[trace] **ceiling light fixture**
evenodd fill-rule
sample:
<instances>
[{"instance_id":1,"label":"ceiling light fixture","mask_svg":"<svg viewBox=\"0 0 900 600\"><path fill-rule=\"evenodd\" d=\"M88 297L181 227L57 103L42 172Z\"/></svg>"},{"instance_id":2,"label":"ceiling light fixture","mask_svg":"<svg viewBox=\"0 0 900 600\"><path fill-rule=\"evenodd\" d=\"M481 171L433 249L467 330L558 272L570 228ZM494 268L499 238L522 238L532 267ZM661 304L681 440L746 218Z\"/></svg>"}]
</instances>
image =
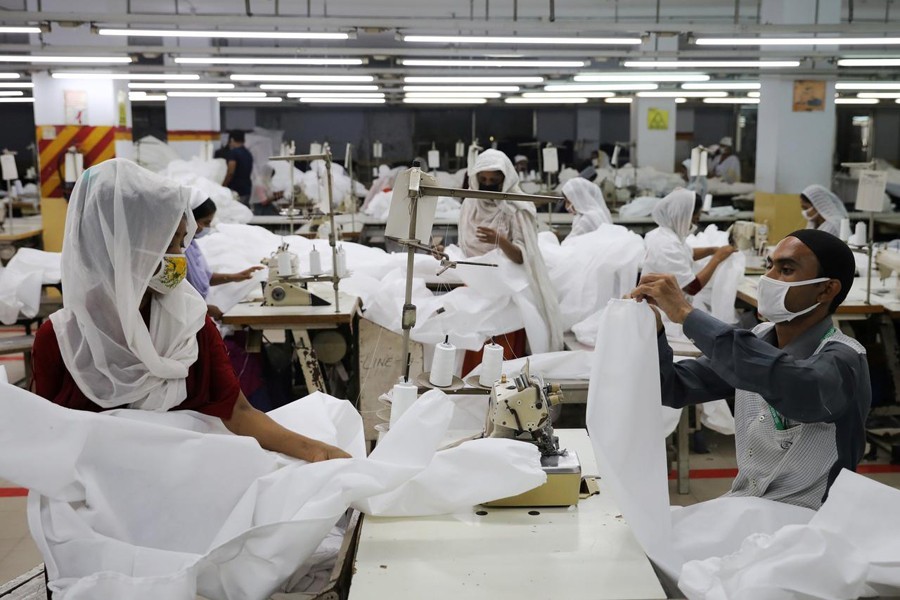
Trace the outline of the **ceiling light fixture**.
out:
<instances>
[{"instance_id":1,"label":"ceiling light fixture","mask_svg":"<svg viewBox=\"0 0 900 600\"><path fill-rule=\"evenodd\" d=\"M292 92L287 94L287 98L353 98L374 99L383 98L385 97L384 93L346 93L334 92L330 93L324 92L320 93L310 92Z\"/></svg>"},{"instance_id":2,"label":"ceiling light fixture","mask_svg":"<svg viewBox=\"0 0 900 600\"><path fill-rule=\"evenodd\" d=\"M339 104L384 104L386 99L380 98L352 98L330 97L301 97L298 102L305 103L316 103Z\"/></svg>"},{"instance_id":3,"label":"ceiling light fixture","mask_svg":"<svg viewBox=\"0 0 900 600\"><path fill-rule=\"evenodd\" d=\"M900 66L900 58L869 58L865 59L838 59L838 66L845 67L893 67Z\"/></svg>"},{"instance_id":4,"label":"ceiling light fixture","mask_svg":"<svg viewBox=\"0 0 900 600\"><path fill-rule=\"evenodd\" d=\"M0 88L4 88L29 89L33 88L34 84L30 82L20 82L12 83L0 82Z\"/></svg>"},{"instance_id":5,"label":"ceiling light fixture","mask_svg":"<svg viewBox=\"0 0 900 600\"><path fill-rule=\"evenodd\" d=\"M50 75L55 79L87 79L110 80L133 80L137 81L152 80L158 80L162 81L169 80L175 81L200 80L199 74L147 73L142 73L138 74L132 73L92 72L80 72L56 71Z\"/></svg>"},{"instance_id":6,"label":"ceiling light fixture","mask_svg":"<svg viewBox=\"0 0 900 600\"><path fill-rule=\"evenodd\" d=\"M449 92L445 93L421 92L407 92L404 97L411 98L495 98L501 98L501 93L497 92Z\"/></svg>"},{"instance_id":7,"label":"ceiling light fixture","mask_svg":"<svg viewBox=\"0 0 900 600\"><path fill-rule=\"evenodd\" d=\"M615 97L611 98L604 99L606 103L624 104L630 104L633 102L633 98L629 97Z\"/></svg>"},{"instance_id":8,"label":"ceiling light fixture","mask_svg":"<svg viewBox=\"0 0 900 600\"><path fill-rule=\"evenodd\" d=\"M873 99L871 98L882 99L896 99L900 98L900 91L896 92L861 92L857 94L857 98L866 98Z\"/></svg>"},{"instance_id":9,"label":"ceiling light fixture","mask_svg":"<svg viewBox=\"0 0 900 600\"><path fill-rule=\"evenodd\" d=\"M270 96L262 97L248 97L226 96L218 96L217 99L220 102L256 102L273 103L282 102L282 98Z\"/></svg>"},{"instance_id":10,"label":"ceiling light fixture","mask_svg":"<svg viewBox=\"0 0 900 600\"><path fill-rule=\"evenodd\" d=\"M876 104L880 103L880 100L876 98L835 98L835 104L860 105L869 105Z\"/></svg>"},{"instance_id":11,"label":"ceiling light fixture","mask_svg":"<svg viewBox=\"0 0 900 600\"><path fill-rule=\"evenodd\" d=\"M173 91L171 92L166 92L168 97L202 98L217 97L232 97L257 98L266 97L266 92L223 92L211 91L207 92L195 91Z\"/></svg>"},{"instance_id":12,"label":"ceiling light fixture","mask_svg":"<svg viewBox=\"0 0 900 600\"><path fill-rule=\"evenodd\" d=\"M108 36L155 37L215 38L277 39L337 40L345 40L350 38L348 33L301 32L267 31L182 30L103 28L98 31L99 35Z\"/></svg>"},{"instance_id":13,"label":"ceiling light fixture","mask_svg":"<svg viewBox=\"0 0 900 600\"><path fill-rule=\"evenodd\" d=\"M174 62L178 64L223 65L269 65L322 66L355 66L362 65L364 61L358 58L292 58L270 57L175 57Z\"/></svg>"},{"instance_id":14,"label":"ceiling light fixture","mask_svg":"<svg viewBox=\"0 0 900 600\"><path fill-rule=\"evenodd\" d=\"M16 62L39 63L82 63L86 64L90 63L105 64L125 64L133 62L129 56L70 56L48 55L0 55L0 62Z\"/></svg>"},{"instance_id":15,"label":"ceiling light fixture","mask_svg":"<svg viewBox=\"0 0 900 600\"><path fill-rule=\"evenodd\" d=\"M843 82L837 82L834 89L841 90L900 90L900 82L854 82L847 81Z\"/></svg>"},{"instance_id":16,"label":"ceiling light fixture","mask_svg":"<svg viewBox=\"0 0 900 600\"><path fill-rule=\"evenodd\" d=\"M710 104L760 104L760 98L742 97L728 97L724 98L714 97L704 98L702 102Z\"/></svg>"},{"instance_id":17,"label":"ceiling light fixture","mask_svg":"<svg viewBox=\"0 0 900 600\"><path fill-rule=\"evenodd\" d=\"M201 90L205 89L212 90L234 89L236 84L230 83L186 83L160 82L158 83L129 83L128 88L134 90L136 89L141 90L171 89L176 90L180 89L185 90Z\"/></svg>"},{"instance_id":18,"label":"ceiling light fixture","mask_svg":"<svg viewBox=\"0 0 900 600\"><path fill-rule=\"evenodd\" d=\"M403 102L407 104L483 104L487 102L487 99L483 98L404 98Z\"/></svg>"},{"instance_id":19,"label":"ceiling light fixture","mask_svg":"<svg viewBox=\"0 0 900 600\"><path fill-rule=\"evenodd\" d=\"M512 104L581 104L589 102L587 97L573 97L565 96L557 97L552 97L535 98L531 97L510 97L505 99L505 103Z\"/></svg>"},{"instance_id":20,"label":"ceiling light fixture","mask_svg":"<svg viewBox=\"0 0 900 600\"><path fill-rule=\"evenodd\" d=\"M522 93L522 97L529 98L607 98L613 97L616 95L612 92L605 91L597 92L580 92L576 91L570 92L558 92L546 91L544 92L528 92Z\"/></svg>"},{"instance_id":21,"label":"ceiling light fixture","mask_svg":"<svg viewBox=\"0 0 900 600\"><path fill-rule=\"evenodd\" d=\"M34 97L18 97L6 98L0 97L0 103L34 103Z\"/></svg>"},{"instance_id":22,"label":"ceiling light fixture","mask_svg":"<svg viewBox=\"0 0 900 600\"><path fill-rule=\"evenodd\" d=\"M764 38L700 38L694 41L695 45L720 46L805 46L828 45L900 45L900 37L867 37L863 38L837 37L832 38L824 37L789 38L766 37Z\"/></svg>"},{"instance_id":23,"label":"ceiling light fixture","mask_svg":"<svg viewBox=\"0 0 900 600\"><path fill-rule=\"evenodd\" d=\"M0 29L0 33L13 33L34 34L41 33L40 27L34 26L2 26Z\"/></svg>"},{"instance_id":24,"label":"ceiling light fixture","mask_svg":"<svg viewBox=\"0 0 900 600\"><path fill-rule=\"evenodd\" d=\"M582 83L612 82L623 83L648 82L704 82L709 80L710 76L703 73L654 73L640 74L632 72L617 72L591 73L587 72L574 75L574 81Z\"/></svg>"},{"instance_id":25,"label":"ceiling light fixture","mask_svg":"<svg viewBox=\"0 0 900 600\"><path fill-rule=\"evenodd\" d=\"M317 91L356 92L379 91L378 85L331 85L325 84L321 85L313 84L260 84L259 88L264 90L277 91Z\"/></svg>"},{"instance_id":26,"label":"ceiling light fixture","mask_svg":"<svg viewBox=\"0 0 900 600\"><path fill-rule=\"evenodd\" d=\"M729 94L724 91L693 91L679 90L677 91L657 91L639 92L635 95L639 97L654 98L685 98L689 97L698 98L725 97Z\"/></svg>"},{"instance_id":27,"label":"ceiling light fixture","mask_svg":"<svg viewBox=\"0 0 900 600\"><path fill-rule=\"evenodd\" d=\"M449 83L490 85L495 84L539 84L544 82L544 78L537 76L500 76L496 77L482 76L408 76L404 78L404 83L419 84L445 84Z\"/></svg>"},{"instance_id":28,"label":"ceiling light fixture","mask_svg":"<svg viewBox=\"0 0 900 600\"><path fill-rule=\"evenodd\" d=\"M523 45L639 45L643 42L640 37L615 38L611 37L582 38L578 37L530 37L508 36L469 36L461 35L457 36L435 35L403 35L403 41L410 43L447 43L470 44L500 44Z\"/></svg>"},{"instance_id":29,"label":"ceiling light fixture","mask_svg":"<svg viewBox=\"0 0 900 600\"><path fill-rule=\"evenodd\" d=\"M370 75L286 75L264 74L231 74L230 79L234 81L275 82L305 82L364 83L374 81L374 77Z\"/></svg>"},{"instance_id":30,"label":"ceiling light fixture","mask_svg":"<svg viewBox=\"0 0 900 600\"><path fill-rule=\"evenodd\" d=\"M624 91L646 91L658 89L659 85L655 83L625 83L623 84L552 84L544 86L544 91L551 92L603 92L607 91L611 92Z\"/></svg>"},{"instance_id":31,"label":"ceiling light fixture","mask_svg":"<svg viewBox=\"0 0 900 600\"><path fill-rule=\"evenodd\" d=\"M409 92L446 92L450 93L459 92L518 92L521 88L518 86L450 86L432 86L404 85L402 91Z\"/></svg>"},{"instance_id":32,"label":"ceiling light fixture","mask_svg":"<svg viewBox=\"0 0 900 600\"><path fill-rule=\"evenodd\" d=\"M622 65L626 68L741 68L792 68L800 66L800 60L729 60L725 61L719 60L687 60L683 61L677 60L675 61L624 61Z\"/></svg>"},{"instance_id":33,"label":"ceiling light fixture","mask_svg":"<svg viewBox=\"0 0 900 600\"><path fill-rule=\"evenodd\" d=\"M710 81L702 83L683 83L680 87L686 90L759 90L762 85L758 82L729 82L727 81L719 82Z\"/></svg>"},{"instance_id":34,"label":"ceiling light fixture","mask_svg":"<svg viewBox=\"0 0 900 600\"><path fill-rule=\"evenodd\" d=\"M493 60L489 59L481 60L425 59L400 59L401 64L405 66L422 67L448 67L473 68L582 68L586 65L585 61L539 60Z\"/></svg>"}]
</instances>

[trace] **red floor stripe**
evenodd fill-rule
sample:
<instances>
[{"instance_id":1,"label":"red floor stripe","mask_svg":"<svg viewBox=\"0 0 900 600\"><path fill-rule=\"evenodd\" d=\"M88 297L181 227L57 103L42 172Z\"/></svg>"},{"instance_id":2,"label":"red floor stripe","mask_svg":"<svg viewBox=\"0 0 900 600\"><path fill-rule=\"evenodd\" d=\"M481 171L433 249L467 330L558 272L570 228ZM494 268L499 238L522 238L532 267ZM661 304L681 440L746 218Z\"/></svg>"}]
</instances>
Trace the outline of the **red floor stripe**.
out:
<instances>
[{"instance_id":1,"label":"red floor stripe","mask_svg":"<svg viewBox=\"0 0 900 600\"><path fill-rule=\"evenodd\" d=\"M857 466L857 472L864 474L895 473L900 473L900 465L896 464L867 464Z\"/></svg>"},{"instance_id":2,"label":"red floor stripe","mask_svg":"<svg viewBox=\"0 0 900 600\"><path fill-rule=\"evenodd\" d=\"M0 361L19 362L23 361L24 357L21 355L8 355L6 356L0 356Z\"/></svg>"},{"instance_id":3,"label":"red floor stripe","mask_svg":"<svg viewBox=\"0 0 900 600\"><path fill-rule=\"evenodd\" d=\"M27 496L28 490L24 488L0 488L0 498L21 497Z\"/></svg>"},{"instance_id":4,"label":"red floor stripe","mask_svg":"<svg viewBox=\"0 0 900 600\"><path fill-rule=\"evenodd\" d=\"M735 478L738 472L736 468L723 468L719 469L690 469L689 476L690 479L726 478ZM900 465L894 464L862 464L857 467L857 473L864 474L900 473ZM669 474L668 479L673 480L677 478L677 472L673 469Z\"/></svg>"}]
</instances>

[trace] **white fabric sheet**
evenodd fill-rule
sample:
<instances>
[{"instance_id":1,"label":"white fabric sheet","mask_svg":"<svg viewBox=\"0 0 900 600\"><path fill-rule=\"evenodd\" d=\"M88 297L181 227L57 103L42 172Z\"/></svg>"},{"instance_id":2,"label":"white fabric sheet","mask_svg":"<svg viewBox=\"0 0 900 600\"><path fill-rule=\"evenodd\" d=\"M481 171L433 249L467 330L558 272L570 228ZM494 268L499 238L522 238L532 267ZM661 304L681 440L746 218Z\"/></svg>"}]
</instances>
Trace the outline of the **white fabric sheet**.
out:
<instances>
[{"instance_id":1,"label":"white fabric sheet","mask_svg":"<svg viewBox=\"0 0 900 600\"><path fill-rule=\"evenodd\" d=\"M44 284L60 283L61 273L61 254L41 251L29 248L20 248L5 267L0 266L0 321L5 325L13 325L22 316L28 318L35 317L40 307L41 289Z\"/></svg>"},{"instance_id":2,"label":"white fabric sheet","mask_svg":"<svg viewBox=\"0 0 900 600\"><path fill-rule=\"evenodd\" d=\"M108 598L191 600L198 594L211 599L263 600L290 578L301 578L304 566L348 506L383 515L437 514L531 489L545 480L536 447L511 440L486 440L435 454L452 418L452 403L438 390L422 396L386 436L373 455L365 459L361 417L350 404L318 393L269 413L288 428L341 447L357 458L309 464L262 450L253 439L229 434L219 420L190 411L163 413L127 410L98 414L67 410L10 385L1 385L0 396L0 477L31 489L28 521L45 561L55 597L64 600Z\"/></svg>"}]
</instances>

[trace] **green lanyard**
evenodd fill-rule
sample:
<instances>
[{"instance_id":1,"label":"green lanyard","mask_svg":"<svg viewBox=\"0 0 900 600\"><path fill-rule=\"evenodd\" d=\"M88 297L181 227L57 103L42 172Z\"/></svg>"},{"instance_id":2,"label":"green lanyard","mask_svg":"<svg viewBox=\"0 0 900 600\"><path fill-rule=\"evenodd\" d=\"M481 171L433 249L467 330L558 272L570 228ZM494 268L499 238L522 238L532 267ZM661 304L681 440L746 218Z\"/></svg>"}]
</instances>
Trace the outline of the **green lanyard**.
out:
<instances>
[{"instance_id":1,"label":"green lanyard","mask_svg":"<svg viewBox=\"0 0 900 600\"><path fill-rule=\"evenodd\" d=\"M786 422L783 416L770 405L767 405L773 419L774 426L777 431L783 431L787 429ZM820 341L824 341L836 333L836 329L832 326L822 337Z\"/></svg>"}]
</instances>

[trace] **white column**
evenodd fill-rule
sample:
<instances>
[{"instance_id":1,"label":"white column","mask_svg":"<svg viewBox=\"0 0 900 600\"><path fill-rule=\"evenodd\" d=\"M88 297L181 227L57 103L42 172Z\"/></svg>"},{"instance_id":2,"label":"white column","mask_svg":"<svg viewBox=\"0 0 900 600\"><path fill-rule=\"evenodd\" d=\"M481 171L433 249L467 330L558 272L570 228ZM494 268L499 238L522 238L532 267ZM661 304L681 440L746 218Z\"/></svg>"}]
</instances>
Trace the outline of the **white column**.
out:
<instances>
[{"instance_id":1,"label":"white column","mask_svg":"<svg viewBox=\"0 0 900 600\"><path fill-rule=\"evenodd\" d=\"M189 160L193 157L200 156L211 143L217 149L221 135L219 101L215 98L168 97L165 101L168 143L179 155L183 160Z\"/></svg>"},{"instance_id":2,"label":"white column","mask_svg":"<svg viewBox=\"0 0 900 600\"><path fill-rule=\"evenodd\" d=\"M674 98L635 98L631 106L631 141L636 144L631 155L639 167L652 167L662 172L671 173L675 168L676 104Z\"/></svg>"},{"instance_id":3,"label":"white column","mask_svg":"<svg viewBox=\"0 0 900 600\"><path fill-rule=\"evenodd\" d=\"M761 77L761 100L759 106L756 157L756 188L764 192L782 194L796 194L809 184L820 184L830 188L836 129L833 78L792 75L789 70L770 71ZM763 0L760 13L763 23L785 24L840 23L840 0L834 0ZM794 101L795 83L809 80L824 81L824 94L820 110L795 110ZM802 54L799 49L774 48L782 55L791 51Z\"/></svg>"}]
</instances>

